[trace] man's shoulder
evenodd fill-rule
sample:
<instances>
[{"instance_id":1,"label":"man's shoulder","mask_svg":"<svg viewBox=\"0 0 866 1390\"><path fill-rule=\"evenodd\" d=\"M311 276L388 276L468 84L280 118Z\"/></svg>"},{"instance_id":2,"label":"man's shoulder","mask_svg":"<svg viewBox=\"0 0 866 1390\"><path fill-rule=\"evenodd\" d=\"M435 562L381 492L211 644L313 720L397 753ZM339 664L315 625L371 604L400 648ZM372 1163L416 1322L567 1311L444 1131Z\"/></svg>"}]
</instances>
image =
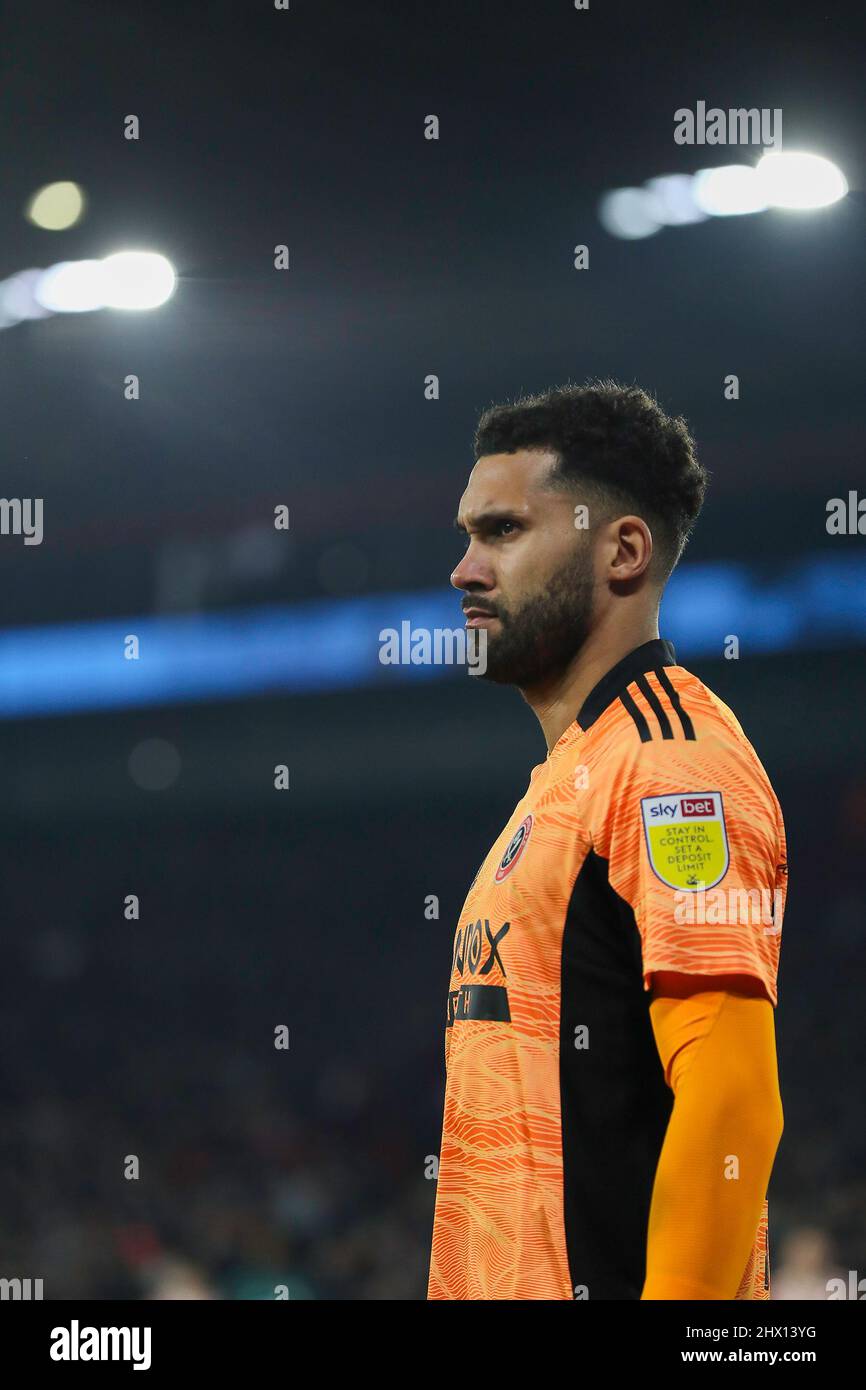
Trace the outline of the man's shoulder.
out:
<instances>
[{"instance_id":1,"label":"man's shoulder","mask_svg":"<svg viewBox=\"0 0 866 1390\"><path fill-rule=\"evenodd\" d=\"M708 778L713 775L769 785L769 779L757 753L732 709L692 672L681 666L668 666L637 677L608 707L588 732L581 754L589 769L595 769L602 783L615 794L630 777L642 780L690 769Z\"/></svg>"}]
</instances>

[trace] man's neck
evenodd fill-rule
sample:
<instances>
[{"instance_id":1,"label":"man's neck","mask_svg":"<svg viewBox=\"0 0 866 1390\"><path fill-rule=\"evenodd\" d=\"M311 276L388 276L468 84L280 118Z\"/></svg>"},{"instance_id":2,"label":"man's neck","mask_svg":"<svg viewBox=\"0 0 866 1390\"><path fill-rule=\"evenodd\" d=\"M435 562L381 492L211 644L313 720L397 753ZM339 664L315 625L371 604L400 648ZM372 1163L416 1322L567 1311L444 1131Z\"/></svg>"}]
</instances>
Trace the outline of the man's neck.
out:
<instances>
[{"instance_id":1,"label":"man's neck","mask_svg":"<svg viewBox=\"0 0 866 1390\"><path fill-rule=\"evenodd\" d=\"M549 753L575 719L588 695L605 675L630 652L644 643L659 637L657 612L640 621L624 627L620 624L616 630L597 629L591 634L563 673L548 684L520 691L540 721Z\"/></svg>"}]
</instances>

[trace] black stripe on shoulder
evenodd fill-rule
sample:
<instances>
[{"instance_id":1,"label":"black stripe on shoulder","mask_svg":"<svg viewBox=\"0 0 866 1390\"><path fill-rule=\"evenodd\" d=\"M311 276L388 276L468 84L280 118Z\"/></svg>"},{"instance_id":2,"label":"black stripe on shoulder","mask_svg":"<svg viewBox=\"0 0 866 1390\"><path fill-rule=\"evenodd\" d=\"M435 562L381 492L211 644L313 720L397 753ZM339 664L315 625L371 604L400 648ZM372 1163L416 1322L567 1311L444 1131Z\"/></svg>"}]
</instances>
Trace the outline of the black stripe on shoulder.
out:
<instances>
[{"instance_id":1,"label":"black stripe on shoulder","mask_svg":"<svg viewBox=\"0 0 866 1390\"><path fill-rule=\"evenodd\" d=\"M646 699L657 719L663 739L670 739L674 737L672 727L665 711L658 697L648 681L645 675L639 675L636 679L636 684Z\"/></svg>"},{"instance_id":2,"label":"black stripe on shoulder","mask_svg":"<svg viewBox=\"0 0 866 1390\"><path fill-rule=\"evenodd\" d=\"M638 731L642 743L651 741L652 737L647 721L631 696L626 689L619 697L622 704L631 717Z\"/></svg>"},{"instance_id":3,"label":"black stripe on shoulder","mask_svg":"<svg viewBox=\"0 0 866 1390\"><path fill-rule=\"evenodd\" d=\"M697 740L693 724L688 714L682 706L679 694L672 684L664 668L659 667L654 673L667 694L673 708L679 719L686 740Z\"/></svg>"}]
</instances>

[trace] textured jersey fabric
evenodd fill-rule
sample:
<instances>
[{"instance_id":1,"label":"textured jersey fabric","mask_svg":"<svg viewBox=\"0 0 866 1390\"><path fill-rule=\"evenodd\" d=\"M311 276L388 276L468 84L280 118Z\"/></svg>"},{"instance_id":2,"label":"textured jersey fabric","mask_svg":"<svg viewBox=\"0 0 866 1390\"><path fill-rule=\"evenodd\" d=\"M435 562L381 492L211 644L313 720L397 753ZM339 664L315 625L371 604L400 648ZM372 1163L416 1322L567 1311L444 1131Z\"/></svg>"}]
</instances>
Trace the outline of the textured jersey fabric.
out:
<instances>
[{"instance_id":1,"label":"textured jersey fabric","mask_svg":"<svg viewBox=\"0 0 866 1390\"><path fill-rule=\"evenodd\" d=\"M428 1293L430 1299L640 1299L645 1279L649 1213L653 1184L673 1100L656 1045L649 1010L653 972L672 971L693 975L747 974L760 980L774 1006L787 873L783 818L766 773L733 714L699 679L678 665L671 644L656 638L631 652L601 680L530 782L472 882L455 931L445 1033L446 1089ZM741 1296L754 1298L765 1269L766 1226L757 1230Z\"/></svg>"}]
</instances>

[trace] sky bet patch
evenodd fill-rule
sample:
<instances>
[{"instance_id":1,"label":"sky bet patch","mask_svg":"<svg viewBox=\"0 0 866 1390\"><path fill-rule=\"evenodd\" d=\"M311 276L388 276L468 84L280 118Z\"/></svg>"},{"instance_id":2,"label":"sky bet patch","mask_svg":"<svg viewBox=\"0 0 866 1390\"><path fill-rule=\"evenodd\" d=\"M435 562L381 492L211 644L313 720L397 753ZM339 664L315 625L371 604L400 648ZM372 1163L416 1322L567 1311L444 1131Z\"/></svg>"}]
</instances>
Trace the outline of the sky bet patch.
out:
<instances>
[{"instance_id":1,"label":"sky bet patch","mask_svg":"<svg viewBox=\"0 0 866 1390\"><path fill-rule=\"evenodd\" d=\"M650 863L656 876L669 887L685 891L707 890L718 884L727 871L730 861L721 792L702 792L641 798L641 805L645 835Z\"/></svg>"}]
</instances>

